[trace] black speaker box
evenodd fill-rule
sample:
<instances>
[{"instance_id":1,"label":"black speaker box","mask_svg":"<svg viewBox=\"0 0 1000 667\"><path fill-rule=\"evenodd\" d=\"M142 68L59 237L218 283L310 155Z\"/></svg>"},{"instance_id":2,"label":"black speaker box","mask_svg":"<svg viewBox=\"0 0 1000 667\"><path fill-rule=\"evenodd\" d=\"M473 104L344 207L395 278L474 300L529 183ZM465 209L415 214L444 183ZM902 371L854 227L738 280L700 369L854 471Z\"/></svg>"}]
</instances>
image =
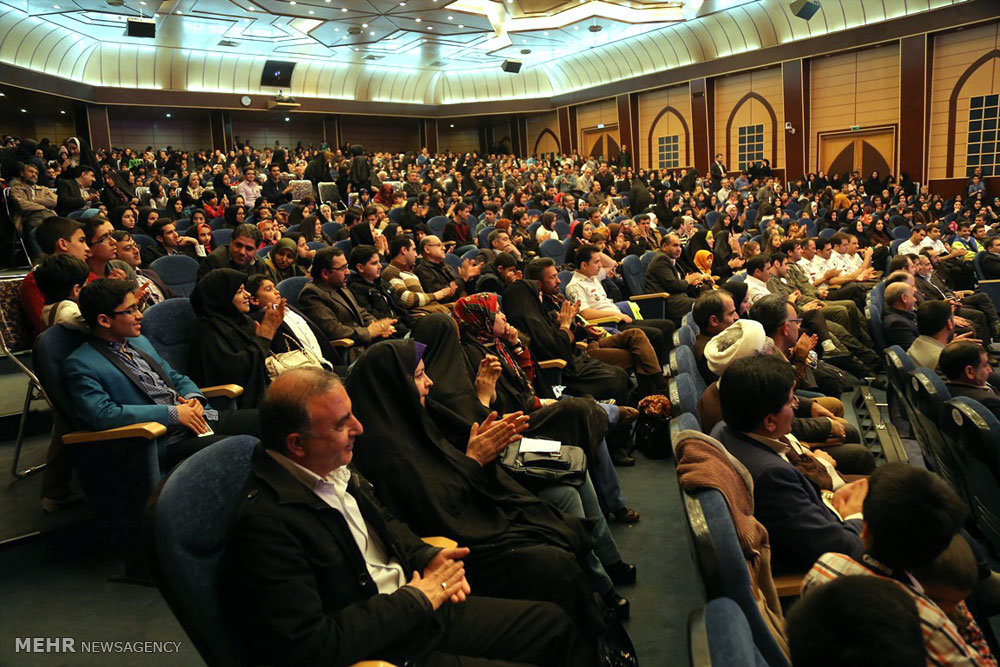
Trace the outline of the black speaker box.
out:
<instances>
[{"instance_id":1,"label":"black speaker box","mask_svg":"<svg viewBox=\"0 0 1000 667\"><path fill-rule=\"evenodd\" d=\"M791 3L790 8L797 17L808 21L813 17L820 8L820 4L818 0L797 0Z\"/></svg>"},{"instance_id":2,"label":"black speaker box","mask_svg":"<svg viewBox=\"0 0 1000 667\"><path fill-rule=\"evenodd\" d=\"M517 73L521 70L522 65L521 61L515 60L504 60L501 66L502 70L508 73Z\"/></svg>"},{"instance_id":3,"label":"black speaker box","mask_svg":"<svg viewBox=\"0 0 1000 667\"><path fill-rule=\"evenodd\" d=\"M145 38L155 38L156 26L155 22L151 20L147 21L133 19L129 18L127 22L127 36Z\"/></svg>"}]
</instances>

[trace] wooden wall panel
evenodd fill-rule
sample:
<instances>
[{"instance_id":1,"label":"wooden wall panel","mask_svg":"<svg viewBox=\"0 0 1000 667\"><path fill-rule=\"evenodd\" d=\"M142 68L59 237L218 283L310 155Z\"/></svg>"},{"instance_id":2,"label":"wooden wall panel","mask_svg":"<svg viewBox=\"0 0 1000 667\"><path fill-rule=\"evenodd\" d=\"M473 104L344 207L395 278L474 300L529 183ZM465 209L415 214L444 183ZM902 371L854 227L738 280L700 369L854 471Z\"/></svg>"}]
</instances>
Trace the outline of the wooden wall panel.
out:
<instances>
[{"instance_id":1,"label":"wooden wall panel","mask_svg":"<svg viewBox=\"0 0 1000 667\"><path fill-rule=\"evenodd\" d=\"M557 113L553 112L529 116L526 120L527 146L528 155L536 155L544 153L560 152L560 147L557 139L559 135L559 127Z\"/></svg>"},{"instance_id":2,"label":"wooden wall panel","mask_svg":"<svg viewBox=\"0 0 1000 667\"><path fill-rule=\"evenodd\" d=\"M714 114L714 152L722 154L726 166L732 171L738 170L738 131L741 126L764 124L764 158L769 160L772 168L784 168L784 119L781 68L775 67L722 78L715 79Z\"/></svg>"},{"instance_id":3,"label":"wooden wall panel","mask_svg":"<svg viewBox=\"0 0 1000 667\"><path fill-rule=\"evenodd\" d=\"M407 118L394 118L388 123L385 118L364 116L345 116L340 117L341 142L360 144L369 149L379 151L420 151L419 120ZM440 127L443 123L438 125L443 138L444 128ZM444 148L443 142L440 146Z\"/></svg>"},{"instance_id":4,"label":"wooden wall panel","mask_svg":"<svg viewBox=\"0 0 1000 667\"><path fill-rule=\"evenodd\" d=\"M463 122L459 120L452 122L446 121L439 122L439 147L442 152L449 151L456 153L471 153L480 151L479 129L476 123Z\"/></svg>"},{"instance_id":5,"label":"wooden wall panel","mask_svg":"<svg viewBox=\"0 0 1000 667\"><path fill-rule=\"evenodd\" d=\"M288 115L271 113L265 114L254 113L240 114L235 111L232 115L232 130L234 137L240 142L249 141L255 147L273 146L277 140L283 148L294 147L300 141L305 146L313 145L319 147L324 140L323 116L310 114ZM288 122L284 121L286 117L292 119Z\"/></svg>"},{"instance_id":6,"label":"wooden wall panel","mask_svg":"<svg viewBox=\"0 0 1000 667\"><path fill-rule=\"evenodd\" d=\"M117 107L108 107L108 118L112 145L116 147L130 147L141 150L148 146L152 146L154 150L163 147L171 146L177 149L195 150L212 147L212 141L208 111L198 110L171 110L171 118L166 118L165 111Z\"/></svg>"},{"instance_id":7,"label":"wooden wall panel","mask_svg":"<svg viewBox=\"0 0 1000 667\"><path fill-rule=\"evenodd\" d=\"M617 126L618 120L617 104L614 98L591 103L576 107L577 127L577 145L583 153L590 147L584 147L582 139L586 130L592 130L600 124L607 126ZM608 132L621 144L617 128Z\"/></svg>"},{"instance_id":8,"label":"wooden wall panel","mask_svg":"<svg viewBox=\"0 0 1000 667\"><path fill-rule=\"evenodd\" d=\"M868 127L895 124L899 123L899 50L897 42L885 46L811 60L810 68L810 127L808 171L816 171L818 162L818 137L821 133L840 130L849 130L852 126Z\"/></svg>"},{"instance_id":9,"label":"wooden wall panel","mask_svg":"<svg viewBox=\"0 0 1000 667\"><path fill-rule=\"evenodd\" d=\"M678 86L646 92L639 94L638 133L641 150L641 166L648 168L658 168L657 141L660 136L679 135L680 167L693 167L693 159L691 141L691 106L690 93L688 83Z\"/></svg>"},{"instance_id":10,"label":"wooden wall panel","mask_svg":"<svg viewBox=\"0 0 1000 667\"><path fill-rule=\"evenodd\" d=\"M969 110L969 98L973 96L1000 93L1000 59L994 58L985 61L972 71L967 71L977 60L1000 48L1000 23L938 36L934 39L931 93L928 168L930 178L966 177L966 168ZM949 109L953 92L963 75L966 81L959 87L953 111L954 123L949 127ZM952 173L948 173L949 153L948 149L950 132L952 136L953 147L951 155Z\"/></svg>"}]
</instances>

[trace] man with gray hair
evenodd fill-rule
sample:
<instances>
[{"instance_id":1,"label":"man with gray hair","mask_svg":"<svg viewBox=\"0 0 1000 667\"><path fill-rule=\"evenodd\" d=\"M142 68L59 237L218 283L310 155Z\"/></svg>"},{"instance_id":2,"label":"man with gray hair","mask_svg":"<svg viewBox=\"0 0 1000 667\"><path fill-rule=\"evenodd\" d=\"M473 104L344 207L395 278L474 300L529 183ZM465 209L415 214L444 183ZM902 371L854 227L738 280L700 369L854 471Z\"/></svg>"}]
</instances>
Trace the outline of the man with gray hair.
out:
<instances>
[{"instance_id":1,"label":"man with gray hair","mask_svg":"<svg viewBox=\"0 0 1000 667\"><path fill-rule=\"evenodd\" d=\"M886 287L884 296L885 306L882 319L882 327L888 346L898 345L905 350L909 349L919 335L916 318L914 312L916 303L915 294L915 289L912 283L899 281L890 284Z\"/></svg>"}]
</instances>

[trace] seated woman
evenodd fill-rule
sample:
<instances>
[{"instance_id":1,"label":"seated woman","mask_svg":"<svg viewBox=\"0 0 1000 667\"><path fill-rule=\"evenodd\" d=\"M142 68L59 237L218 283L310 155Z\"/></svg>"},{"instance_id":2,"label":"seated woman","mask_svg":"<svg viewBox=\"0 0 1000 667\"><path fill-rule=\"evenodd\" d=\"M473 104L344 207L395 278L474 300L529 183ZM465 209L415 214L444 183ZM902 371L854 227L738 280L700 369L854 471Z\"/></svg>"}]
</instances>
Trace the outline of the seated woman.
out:
<instances>
[{"instance_id":1,"label":"seated woman","mask_svg":"<svg viewBox=\"0 0 1000 667\"><path fill-rule=\"evenodd\" d=\"M238 399L239 407L257 407L269 382L264 360L270 355L271 342L284 319L284 306L279 304L277 308L266 310L261 322L255 322L248 315L250 311L250 295L245 288L246 275L233 269L216 269L206 274L198 283L191 295L191 305L200 321L190 352L189 374L201 387L232 383L242 385L245 391Z\"/></svg>"},{"instance_id":2,"label":"seated woman","mask_svg":"<svg viewBox=\"0 0 1000 667\"><path fill-rule=\"evenodd\" d=\"M271 281L276 284L288 278L307 275L306 271L296 261L298 253L298 239L289 238L281 238L274 245L264 263L268 271Z\"/></svg>"},{"instance_id":3,"label":"seated woman","mask_svg":"<svg viewBox=\"0 0 1000 667\"><path fill-rule=\"evenodd\" d=\"M581 566L593 545L588 522L562 513L524 489L494 462L497 453L513 441L523 425L517 417L472 427L464 454L447 441L432 421L424 406L431 382L426 379L420 355L425 347L410 340L391 340L372 345L352 367L345 383L356 416L365 429L354 443L354 465L374 486L375 492L387 509L419 535L443 535L472 550L464 560L468 582L478 594L505 598L550 601L562 606L585 633L600 633L604 626Z\"/></svg>"}]
</instances>

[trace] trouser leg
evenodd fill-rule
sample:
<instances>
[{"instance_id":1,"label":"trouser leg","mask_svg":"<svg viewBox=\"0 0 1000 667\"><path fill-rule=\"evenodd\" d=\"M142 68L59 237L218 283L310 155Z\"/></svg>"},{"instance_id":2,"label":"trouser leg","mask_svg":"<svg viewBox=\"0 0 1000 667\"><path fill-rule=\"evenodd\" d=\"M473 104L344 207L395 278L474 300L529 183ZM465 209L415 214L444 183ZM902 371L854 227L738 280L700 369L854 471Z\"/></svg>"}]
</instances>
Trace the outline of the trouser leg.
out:
<instances>
[{"instance_id":1,"label":"trouser leg","mask_svg":"<svg viewBox=\"0 0 1000 667\"><path fill-rule=\"evenodd\" d=\"M623 331L636 328L642 330L645 334L656 355L660 368L669 362L669 353L672 347L672 337L675 326L670 320L653 319L649 320L645 319L627 324L622 327Z\"/></svg>"},{"instance_id":2,"label":"trouser leg","mask_svg":"<svg viewBox=\"0 0 1000 667\"><path fill-rule=\"evenodd\" d=\"M967 296L962 299L962 303L970 308L976 309L983 313L987 321L991 334L995 334L1000 328L1000 320L992 300L986 294L980 293L976 293Z\"/></svg>"}]
</instances>

